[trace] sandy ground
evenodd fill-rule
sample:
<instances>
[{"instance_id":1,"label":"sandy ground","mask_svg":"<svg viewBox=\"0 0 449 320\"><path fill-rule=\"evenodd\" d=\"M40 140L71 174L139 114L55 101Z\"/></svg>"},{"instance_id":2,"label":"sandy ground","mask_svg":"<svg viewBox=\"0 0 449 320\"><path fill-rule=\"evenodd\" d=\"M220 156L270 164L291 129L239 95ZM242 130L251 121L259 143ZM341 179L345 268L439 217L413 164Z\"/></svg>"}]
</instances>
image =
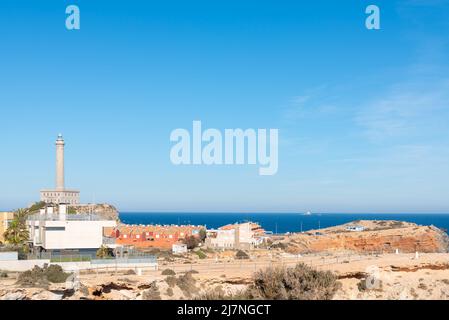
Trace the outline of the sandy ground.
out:
<instances>
[{"instance_id":1,"label":"sandy ground","mask_svg":"<svg viewBox=\"0 0 449 320\"><path fill-rule=\"evenodd\" d=\"M368 256L350 255L312 256L275 258L261 257L251 261L222 261L208 260L191 264L169 263L163 266L157 271L143 270L142 275L125 274L122 270L111 269L100 272L81 273L79 279L83 286L90 289L88 294L92 295L96 288L102 287L104 292L97 298L106 299L142 299L141 291L152 282L156 281L162 299L189 299L178 286L170 287L165 280L168 277L161 275L162 271L168 268L173 270L179 275L195 269L196 286L200 292L211 288L220 287L224 292L231 293L241 290L249 283L254 272L270 266L293 266L299 262L303 262L321 270L328 270L334 272L339 276L342 287L336 294L335 299L449 299L449 253L420 254L418 258L413 254L388 254ZM42 299L59 299L63 297L57 293L64 289L64 285L54 285L48 293L38 289L27 289L22 293L29 298ZM7 279L0 279L0 300L3 293L17 289L15 277L12 273ZM69 299L79 299L80 297L76 295ZM115 285L109 287L110 282ZM365 286L361 285L364 281Z\"/></svg>"}]
</instances>

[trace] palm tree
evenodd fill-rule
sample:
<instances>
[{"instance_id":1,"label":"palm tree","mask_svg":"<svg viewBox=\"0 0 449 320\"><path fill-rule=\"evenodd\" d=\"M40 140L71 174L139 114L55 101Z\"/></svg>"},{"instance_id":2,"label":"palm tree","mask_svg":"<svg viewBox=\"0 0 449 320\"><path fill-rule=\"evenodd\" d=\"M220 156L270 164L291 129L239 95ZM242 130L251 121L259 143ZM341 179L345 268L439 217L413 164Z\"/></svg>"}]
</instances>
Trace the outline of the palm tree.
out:
<instances>
[{"instance_id":1,"label":"palm tree","mask_svg":"<svg viewBox=\"0 0 449 320\"><path fill-rule=\"evenodd\" d=\"M11 244L16 245L24 245L29 238L29 233L26 224L26 220L28 213L28 211L24 209L18 209L14 214L14 218L11 222L4 234L5 241Z\"/></svg>"},{"instance_id":2,"label":"palm tree","mask_svg":"<svg viewBox=\"0 0 449 320\"><path fill-rule=\"evenodd\" d=\"M29 210L27 209L19 209L15 211L14 216L20 223L25 225L26 224L26 220L28 216L29 212Z\"/></svg>"},{"instance_id":3,"label":"palm tree","mask_svg":"<svg viewBox=\"0 0 449 320\"><path fill-rule=\"evenodd\" d=\"M109 248L103 245L97 250L96 255L99 258L104 259L111 256L110 253Z\"/></svg>"}]
</instances>

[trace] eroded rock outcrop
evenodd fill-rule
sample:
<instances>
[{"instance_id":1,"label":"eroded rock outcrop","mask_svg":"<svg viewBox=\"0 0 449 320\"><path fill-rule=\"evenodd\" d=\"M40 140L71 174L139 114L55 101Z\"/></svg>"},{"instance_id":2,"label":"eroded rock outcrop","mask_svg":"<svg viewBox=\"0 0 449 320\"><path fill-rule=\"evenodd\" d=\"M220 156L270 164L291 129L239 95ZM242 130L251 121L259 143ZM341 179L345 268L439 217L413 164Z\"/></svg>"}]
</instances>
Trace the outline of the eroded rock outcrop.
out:
<instances>
[{"instance_id":1,"label":"eroded rock outcrop","mask_svg":"<svg viewBox=\"0 0 449 320\"><path fill-rule=\"evenodd\" d=\"M364 253L371 252L379 252L390 253L398 250L404 253L410 253L418 251L428 253L438 253L449 252L449 239L447 234L443 231L433 226L421 226L412 223L393 221L358 221L353 223L335 227L320 230L318 234L313 231L306 234L294 234L285 240L287 247L287 251L294 253L317 252L325 252L348 251ZM355 224L364 228L364 231L348 231L347 226Z\"/></svg>"},{"instance_id":2,"label":"eroded rock outcrop","mask_svg":"<svg viewBox=\"0 0 449 320\"><path fill-rule=\"evenodd\" d=\"M80 205L71 205L69 210L73 210L75 214L76 213L82 214L87 213L92 213L107 219L110 220L114 220L118 221L119 219L119 213L117 209L112 205L108 204L84 204Z\"/></svg>"}]
</instances>

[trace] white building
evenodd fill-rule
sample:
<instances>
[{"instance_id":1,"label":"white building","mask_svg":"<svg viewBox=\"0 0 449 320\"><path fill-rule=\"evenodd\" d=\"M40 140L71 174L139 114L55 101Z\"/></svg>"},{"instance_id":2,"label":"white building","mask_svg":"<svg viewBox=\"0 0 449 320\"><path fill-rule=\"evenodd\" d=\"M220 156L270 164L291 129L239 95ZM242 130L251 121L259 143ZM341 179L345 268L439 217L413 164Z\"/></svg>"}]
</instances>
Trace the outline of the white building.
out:
<instances>
[{"instance_id":1,"label":"white building","mask_svg":"<svg viewBox=\"0 0 449 320\"><path fill-rule=\"evenodd\" d=\"M349 226L345 229L348 231L356 232L360 232L365 230L365 227L358 225L351 225L353 226Z\"/></svg>"},{"instance_id":2,"label":"white building","mask_svg":"<svg viewBox=\"0 0 449 320\"><path fill-rule=\"evenodd\" d=\"M250 249L262 243L264 238L265 231L257 224L248 222L246 223L236 224L224 226L218 229L207 230L206 245L213 248L232 249Z\"/></svg>"},{"instance_id":3,"label":"white building","mask_svg":"<svg viewBox=\"0 0 449 320\"><path fill-rule=\"evenodd\" d=\"M236 244L236 234L235 229L226 230L216 229L210 229L212 230L207 230L207 232L206 245L215 248L234 248Z\"/></svg>"},{"instance_id":4,"label":"white building","mask_svg":"<svg viewBox=\"0 0 449 320\"><path fill-rule=\"evenodd\" d=\"M116 227L116 221L102 219L97 216L89 214L66 214L66 205L59 205L59 213L54 213L52 207L51 210L42 209L40 213L32 216L26 221L29 229L30 241L34 247L40 247L45 250L97 249L104 245L111 248L115 248L115 241L111 238L105 237L105 228L112 228Z\"/></svg>"},{"instance_id":5,"label":"white building","mask_svg":"<svg viewBox=\"0 0 449 320\"><path fill-rule=\"evenodd\" d=\"M183 254L188 252L188 249L186 244L182 243L177 243L172 245L172 250L173 254Z\"/></svg>"},{"instance_id":6,"label":"white building","mask_svg":"<svg viewBox=\"0 0 449 320\"><path fill-rule=\"evenodd\" d=\"M63 138L61 134L59 134L56 143L56 188L52 189L40 190L40 200L46 203L65 204L70 204L74 205L79 204L80 200L79 191L73 190L65 189L64 178L64 149L65 143Z\"/></svg>"}]
</instances>

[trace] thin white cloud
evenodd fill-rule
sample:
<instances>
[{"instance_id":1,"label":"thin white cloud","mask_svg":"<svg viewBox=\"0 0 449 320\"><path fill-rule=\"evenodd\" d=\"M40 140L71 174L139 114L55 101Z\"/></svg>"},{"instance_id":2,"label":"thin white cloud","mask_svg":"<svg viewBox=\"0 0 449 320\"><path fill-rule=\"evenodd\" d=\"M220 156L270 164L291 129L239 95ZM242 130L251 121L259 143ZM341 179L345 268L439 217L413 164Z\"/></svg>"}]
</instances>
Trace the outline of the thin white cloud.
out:
<instances>
[{"instance_id":1,"label":"thin white cloud","mask_svg":"<svg viewBox=\"0 0 449 320\"><path fill-rule=\"evenodd\" d=\"M443 122L444 117L449 115L449 80L445 80L432 84L422 84L418 87L416 84L396 86L389 94L376 100L361 108L355 118L355 123L363 129L363 134L373 142L382 142L388 139L426 136L434 134L439 130L444 131L448 133Z\"/></svg>"},{"instance_id":2,"label":"thin white cloud","mask_svg":"<svg viewBox=\"0 0 449 320\"><path fill-rule=\"evenodd\" d=\"M336 98L332 92L336 91L326 85L323 85L307 90L302 94L292 97L284 109L283 108L282 119L290 123L295 123L299 120L302 120L308 118L313 118L330 115L336 112L337 109L333 102L334 102Z\"/></svg>"}]
</instances>

